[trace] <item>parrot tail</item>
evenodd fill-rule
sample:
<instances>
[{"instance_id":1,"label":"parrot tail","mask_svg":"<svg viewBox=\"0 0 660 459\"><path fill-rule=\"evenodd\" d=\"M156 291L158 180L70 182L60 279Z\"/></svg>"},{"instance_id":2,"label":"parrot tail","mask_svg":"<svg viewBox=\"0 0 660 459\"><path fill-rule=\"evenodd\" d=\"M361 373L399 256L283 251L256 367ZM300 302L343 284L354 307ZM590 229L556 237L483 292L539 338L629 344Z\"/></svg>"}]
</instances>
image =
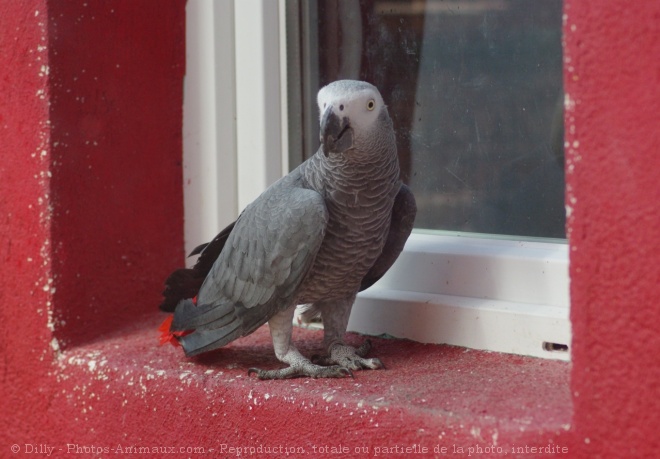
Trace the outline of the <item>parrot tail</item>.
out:
<instances>
[{"instance_id":1,"label":"parrot tail","mask_svg":"<svg viewBox=\"0 0 660 459\"><path fill-rule=\"evenodd\" d=\"M176 308L169 332L176 333L184 330L190 333L178 335L177 338L187 356L191 356L224 346L242 335L243 329L242 318L235 313L234 306L230 303L222 305L195 305L192 300L182 300Z\"/></svg>"},{"instance_id":2,"label":"parrot tail","mask_svg":"<svg viewBox=\"0 0 660 459\"><path fill-rule=\"evenodd\" d=\"M164 298L160 306L161 310L167 312L173 312L180 301L186 299L195 297L198 293L204 280L206 273L200 272L194 269L177 269L169 276L165 282L165 288L162 294Z\"/></svg>"},{"instance_id":3,"label":"parrot tail","mask_svg":"<svg viewBox=\"0 0 660 459\"><path fill-rule=\"evenodd\" d=\"M222 250L234 226L235 222L229 225L220 232L210 243L199 244L188 256L200 255L200 256L192 269L177 269L169 276L165 282L165 288L163 294L164 299L160 306L161 310L167 312L173 312L180 301L194 297L198 294L202 284Z\"/></svg>"}]
</instances>

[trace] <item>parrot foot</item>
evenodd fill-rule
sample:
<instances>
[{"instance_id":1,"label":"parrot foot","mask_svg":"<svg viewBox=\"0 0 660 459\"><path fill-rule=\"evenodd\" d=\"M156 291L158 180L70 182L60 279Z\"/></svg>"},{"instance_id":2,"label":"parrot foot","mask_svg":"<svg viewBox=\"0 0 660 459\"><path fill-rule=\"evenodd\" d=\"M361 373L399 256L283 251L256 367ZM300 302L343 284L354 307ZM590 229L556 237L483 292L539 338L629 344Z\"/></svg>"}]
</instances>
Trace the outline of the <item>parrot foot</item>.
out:
<instances>
[{"instance_id":1,"label":"parrot foot","mask_svg":"<svg viewBox=\"0 0 660 459\"><path fill-rule=\"evenodd\" d=\"M364 358L371 348L371 340L366 340L360 347L356 348L343 344L335 344L330 347L330 356L313 356L311 361L317 364L326 366L329 365L337 365L350 370L371 369L380 369L385 367L380 359L376 358Z\"/></svg>"},{"instance_id":2,"label":"parrot foot","mask_svg":"<svg viewBox=\"0 0 660 459\"><path fill-rule=\"evenodd\" d=\"M286 368L274 370L264 370L256 368L250 368L248 371L248 377L255 373L260 380L268 380L287 379L299 377L326 378L342 378L348 376L353 377L352 372L347 368L335 365L333 366L324 366L316 365L308 361L294 364Z\"/></svg>"}]
</instances>

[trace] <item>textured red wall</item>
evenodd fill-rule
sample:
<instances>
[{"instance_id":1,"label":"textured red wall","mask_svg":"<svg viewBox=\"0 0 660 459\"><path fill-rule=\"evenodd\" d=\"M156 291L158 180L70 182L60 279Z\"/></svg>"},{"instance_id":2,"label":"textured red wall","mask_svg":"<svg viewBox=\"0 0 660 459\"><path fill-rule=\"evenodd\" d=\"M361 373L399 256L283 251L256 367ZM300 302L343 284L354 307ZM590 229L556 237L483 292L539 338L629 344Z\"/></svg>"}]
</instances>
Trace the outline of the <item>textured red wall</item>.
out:
<instances>
[{"instance_id":1,"label":"textured red wall","mask_svg":"<svg viewBox=\"0 0 660 459\"><path fill-rule=\"evenodd\" d=\"M183 94L185 1L8 1L0 1L0 397L2 408L0 430L7 439L20 442L52 441L61 419L46 415L54 392L59 390L54 369L59 351L155 313L164 275L183 262L182 155L182 100ZM3 441L0 458L10 454Z\"/></svg>"},{"instance_id":2,"label":"textured red wall","mask_svg":"<svg viewBox=\"0 0 660 459\"><path fill-rule=\"evenodd\" d=\"M48 3L51 135L52 207L54 294L54 320L58 322L56 335L61 345L89 340L99 333L115 328L143 313L153 314L164 278L173 267L181 263L182 219L182 82L185 47L182 17L183 2L142 2L116 0L107 2L71 2L53 1ZM177 247L169 252L163 247Z\"/></svg>"},{"instance_id":3,"label":"textured red wall","mask_svg":"<svg viewBox=\"0 0 660 459\"><path fill-rule=\"evenodd\" d=\"M52 277L50 250L49 184L48 171L50 149L49 144L48 110L46 1L12 2L0 2L0 397L3 414L11 416L0 424L0 430L10 438L18 438L21 432L30 431L38 441L45 438L33 430L30 413L46 411L50 391L47 382L36 376L45 374L51 366L52 354L48 347L50 339L48 306L52 299L49 281ZM9 454L5 447L0 453L3 457Z\"/></svg>"},{"instance_id":4,"label":"textured red wall","mask_svg":"<svg viewBox=\"0 0 660 459\"><path fill-rule=\"evenodd\" d=\"M8 456L14 442L25 452L29 445L112 444L193 445L227 438L273 444L298 438L282 419L307 427L306 438L340 439L364 435L362 443L396 442L397 423L411 421L400 437L415 441L414 426L427 425L427 437L449 417L424 414L425 421L405 417L401 409L379 410L373 419L391 427L373 434L368 420L338 408L326 418L317 394L303 381L296 384L304 395L287 395L292 385L278 385L267 398L268 383L256 387L235 369L214 368L212 376L164 349L154 347L149 329L115 330L155 311L163 275L182 261L181 110L182 102L184 1L0 1L0 399L0 457ZM659 194L658 112L660 2L650 0L636 2L634 8L622 2L566 0L567 196L570 218L572 320L574 336L572 381L574 420L565 436L555 437L569 445L570 457L657 457L660 376L657 356L660 276L657 198ZM353 380L327 386L338 400L350 396ZM246 352L258 360L269 350L264 338ZM101 332L111 332L112 337L87 346ZM261 404L271 396L277 403L258 408L257 395ZM462 438L475 433L456 426Z\"/></svg>"},{"instance_id":5,"label":"textured red wall","mask_svg":"<svg viewBox=\"0 0 660 459\"><path fill-rule=\"evenodd\" d=\"M660 332L660 207L660 142L660 2L653 0L635 2L633 6L626 2L570 0L565 5L566 77L565 88L570 105L566 114L567 150L567 203L572 212L569 221L571 296L571 317L574 337L572 352L573 363L572 388L574 395L574 430L578 436L576 445L584 448L582 457L658 457L660 438L657 432L660 409Z\"/></svg>"}]
</instances>

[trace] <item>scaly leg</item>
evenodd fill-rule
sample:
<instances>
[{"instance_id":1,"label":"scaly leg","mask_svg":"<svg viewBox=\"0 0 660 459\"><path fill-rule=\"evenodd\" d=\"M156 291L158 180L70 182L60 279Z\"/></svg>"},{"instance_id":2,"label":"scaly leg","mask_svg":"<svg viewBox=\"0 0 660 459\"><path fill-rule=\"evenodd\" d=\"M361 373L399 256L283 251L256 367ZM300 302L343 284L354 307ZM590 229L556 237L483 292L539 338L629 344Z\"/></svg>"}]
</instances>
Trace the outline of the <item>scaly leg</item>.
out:
<instances>
[{"instance_id":1,"label":"scaly leg","mask_svg":"<svg viewBox=\"0 0 660 459\"><path fill-rule=\"evenodd\" d=\"M278 313L269 320L269 326L276 356L281 361L289 365L289 367L276 370L265 370L254 368L248 369L248 375L255 373L259 379L285 379L297 377L328 378L338 378L352 375L350 370L341 366L336 365L332 366L324 366L316 365L306 358L296 349L291 340L293 322L293 317L295 306Z\"/></svg>"},{"instance_id":2,"label":"scaly leg","mask_svg":"<svg viewBox=\"0 0 660 459\"><path fill-rule=\"evenodd\" d=\"M336 301L326 301L315 304L321 311L324 329L324 346L328 351L328 356L314 356L312 361L321 365L336 365L351 370L384 368L383 364L379 358L364 358L371 348L371 343L368 339L357 349L344 343L343 339L355 296Z\"/></svg>"}]
</instances>

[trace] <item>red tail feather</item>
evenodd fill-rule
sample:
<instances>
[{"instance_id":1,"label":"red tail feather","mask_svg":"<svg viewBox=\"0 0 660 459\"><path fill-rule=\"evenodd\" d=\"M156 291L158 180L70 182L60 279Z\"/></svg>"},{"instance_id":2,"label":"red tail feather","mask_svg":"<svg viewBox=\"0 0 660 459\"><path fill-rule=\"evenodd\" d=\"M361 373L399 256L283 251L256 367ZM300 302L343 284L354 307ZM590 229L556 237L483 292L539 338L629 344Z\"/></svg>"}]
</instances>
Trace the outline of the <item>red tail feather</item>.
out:
<instances>
[{"instance_id":1,"label":"red tail feather","mask_svg":"<svg viewBox=\"0 0 660 459\"><path fill-rule=\"evenodd\" d=\"M158 329L160 333L159 342L160 345L170 342L173 346L181 346L177 338L191 333L191 331L171 331L170 329L173 319L173 315L168 315L168 316L159 327Z\"/></svg>"}]
</instances>

